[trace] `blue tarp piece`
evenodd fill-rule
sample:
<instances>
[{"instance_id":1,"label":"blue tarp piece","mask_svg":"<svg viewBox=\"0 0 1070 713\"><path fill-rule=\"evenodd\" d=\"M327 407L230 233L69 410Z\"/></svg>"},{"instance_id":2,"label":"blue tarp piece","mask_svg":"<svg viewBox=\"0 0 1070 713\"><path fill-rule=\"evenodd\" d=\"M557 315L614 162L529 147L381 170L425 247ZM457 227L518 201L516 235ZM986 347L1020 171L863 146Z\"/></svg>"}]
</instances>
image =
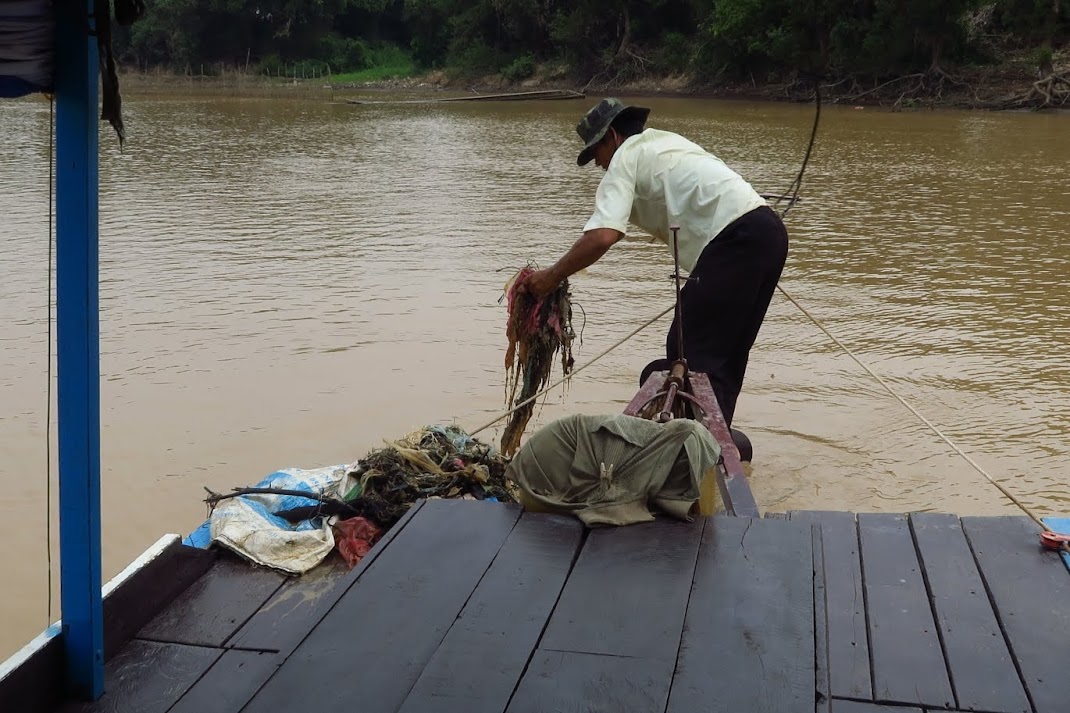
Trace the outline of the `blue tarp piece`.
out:
<instances>
[{"instance_id":1,"label":"blue tarp piece","mask_svg":"<svg viewBox=\"0 0 1070 713\"><path fill-rule=\"evenodd\" d=\"M1049 517L1041 519L1050 530L1058 534L1070 535L1070 517ZM1070 553L1063 551L1062 556L1069 570L1070 568Z\"/></svg>"},{"instance_id":2,"label":"blue tarp piece","mask_svg":"<svg viewBox=\"0 0 1070 713\"><path fill-rule=\"evenodd\" d=\"M207 549L211 542L210 528L210 524L207 519L203 524L191 533L190 535L183 539L182 544L191 547L203 549Z\"/></svg>"}]
</instances>

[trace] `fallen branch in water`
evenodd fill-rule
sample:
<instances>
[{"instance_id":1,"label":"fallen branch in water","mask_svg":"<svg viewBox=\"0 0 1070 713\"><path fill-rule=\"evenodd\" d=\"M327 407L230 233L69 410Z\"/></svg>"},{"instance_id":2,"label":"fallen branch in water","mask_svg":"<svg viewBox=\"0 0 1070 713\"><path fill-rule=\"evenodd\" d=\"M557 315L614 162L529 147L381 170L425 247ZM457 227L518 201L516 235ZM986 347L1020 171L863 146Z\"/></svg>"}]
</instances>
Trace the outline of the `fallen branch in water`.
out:
<instances>
[{"instance_id":1,"label":"fallen branch in water","mask_svg":"<svg viewBox=\"0 0 1070 713\"><path fill-rule=\"evenodd\" d=\"M883 88L895 83L908 79L917 79L925 77L925 73L916 73L914 74L906 75L893 79L873 88L862 92L858 94L842 98L844 100L849 101L853 101L878 91Z\"/></svg>"}]
</instances>

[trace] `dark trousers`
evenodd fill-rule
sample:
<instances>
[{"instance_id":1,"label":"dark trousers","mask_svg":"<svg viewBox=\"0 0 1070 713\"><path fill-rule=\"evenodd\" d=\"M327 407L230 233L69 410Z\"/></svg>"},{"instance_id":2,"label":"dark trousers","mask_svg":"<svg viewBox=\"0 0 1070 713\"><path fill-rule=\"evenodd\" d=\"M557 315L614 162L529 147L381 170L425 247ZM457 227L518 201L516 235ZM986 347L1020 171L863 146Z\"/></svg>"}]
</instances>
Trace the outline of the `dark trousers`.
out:
<instances>
[{"instance_id":1,"label":"dark trousers","mask_svg":"<svg viewBox=\"0 0 1070 713\"><path fill-rule=\"evenodd\" d=\"M780 218L771 208L763 206L744 215L729 225L706 246L681 293L685 357L691 370L707 374L726 421L731 426L737 400L743 384L750 350L756 339L786 260L789 237ZM675 318L666 340L666 358L654 361L642 371L641 385L652 372L668 370L671 362L679 357L677 322Z\"/></svg>"}]
</instances>

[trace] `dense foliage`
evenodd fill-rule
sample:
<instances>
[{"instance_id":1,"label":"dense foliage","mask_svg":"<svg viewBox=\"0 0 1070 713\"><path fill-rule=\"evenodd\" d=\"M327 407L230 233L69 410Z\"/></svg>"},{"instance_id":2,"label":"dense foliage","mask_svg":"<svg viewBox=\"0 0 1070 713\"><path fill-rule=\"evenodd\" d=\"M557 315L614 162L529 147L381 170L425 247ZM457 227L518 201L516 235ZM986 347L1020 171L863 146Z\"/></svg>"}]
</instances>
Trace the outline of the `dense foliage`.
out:
<instances>
[{"instance_id":1,"label":"dense foliage","mask_svg":"<svg viewBox=\"0 0 1070 713\"><path fill-rule=\"evenodd\" d=\"M252 67L254 71L268 71L300 61L320 63L335 73L371 68L386 47L403 49L420 67L472 72L500 72L509 79L520 80L534 73L538 63L558 67L561 76L624 78L646 73L664 75L691 72L704 79L801 75L881 77L911 72L942 72L959 64L991 62L1003 48L1035 48L1040 65L1070 36L1070 0L706 0L148 0L147 15L116 39L123 62L140 67L165 66L179 71L202 64Z\"/></svg>"}]
</instances>

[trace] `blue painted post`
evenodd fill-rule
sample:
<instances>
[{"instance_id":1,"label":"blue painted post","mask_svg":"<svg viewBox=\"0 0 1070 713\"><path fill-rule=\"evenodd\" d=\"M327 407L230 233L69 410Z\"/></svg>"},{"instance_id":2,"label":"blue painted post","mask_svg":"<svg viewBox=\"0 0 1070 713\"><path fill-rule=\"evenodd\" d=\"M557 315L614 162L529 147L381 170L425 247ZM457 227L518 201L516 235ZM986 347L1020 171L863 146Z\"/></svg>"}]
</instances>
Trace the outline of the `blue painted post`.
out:
<instances>
[{"instance_id":1,"label":"blue painted post","mask_svg":"<svg viewBox=\"0 0 1070 713\"><path fill-rule=\"evenodd\" d=\"M62 624L69 694L94 701L103 693L103 628L102 624L99 429L98 206L98 59L96 41L89 33L93 4L90 0L55 3L57 49L55 87L56 105L57 375L60 557Z\"/></svg>"}]
</instances>

